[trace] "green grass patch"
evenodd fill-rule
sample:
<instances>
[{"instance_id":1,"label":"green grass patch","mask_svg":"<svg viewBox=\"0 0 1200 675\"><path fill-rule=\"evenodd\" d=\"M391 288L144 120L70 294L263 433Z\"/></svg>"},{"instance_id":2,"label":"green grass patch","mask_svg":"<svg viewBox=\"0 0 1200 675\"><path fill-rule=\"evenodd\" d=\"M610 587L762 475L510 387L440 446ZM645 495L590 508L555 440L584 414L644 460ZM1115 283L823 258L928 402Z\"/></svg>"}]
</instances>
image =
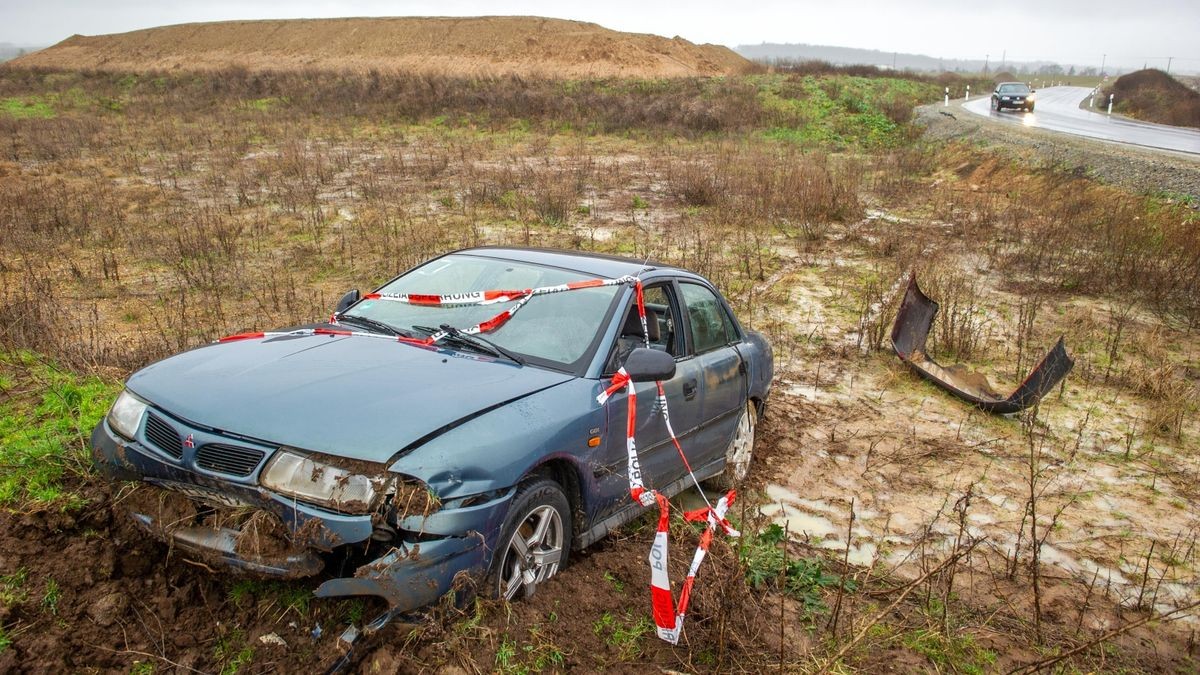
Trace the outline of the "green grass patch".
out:
<instances>
[{"instance_id":1,"label":"green grass patch","mask_svg":"<svg viewBox=\"0 0 1200 675\"><path fill-rule=\"evenodd\" d=\"M30 353L0 353L0 505L12 508L58 506L65 508L78 505L79 499L63 481L70 472L90 472L89 440L92 429L101 420L120 388L120 383L64 371Z\"/></svg>"},{"instance_id":2,"label":"green grass patch","mask_svg":"<svg viewBox=\"0 0 1200 675\"><path fill-rule=\"evenodd\" d=\"M248 109L263 112L268 112L276 107L287 103L287 99L280 97L264 97L245 101L242 105Z\"/></svg>"},{"instance_id":3,"label":"green grass patch","mask_svg":"<svg viewBox=\"0 0 1200 675\"><path fill-rule=\"evenodd\" d=\"M38 98L21 98L10 98L0 99L0 115L18 119L47 119L55 117L56 113L48 103Z\"/></svg>"},{"instance_id":4,"label":"green grass patch","mask_svg":"<svg viewBox=\"0 0 1200 675\"><path fill-rule=\"evenodd\" d=\"M221 664L220 675L233 675L239 672L253 660L253 648L247 644L247 640L245 632L239 628L233 628L218 639L213 649L214 659Z\"/></svg>"},{"instance_id":5,"label":"green grass patch","mask_svg":"<svg viewBox=\"0 0 1200 675\"><path fill-rule=\"evenodd\" d=\"M909 139L909 121L914 106L936 99L937 87L930 83L894 78L872 78L844 75L791 77L774 75L755 78L759 88L758 101L770 119L770 125L761 133L765 138L812 147L873 149L899 146Z\"/></svg>"},{"instance_id":6,"label":"green grass patch","mask_svg":"<svg viewBox=\"0 0 1200 675\"><path fill-rule=\"evenodd\" d=\"M653 632L653 627L649 620L643 615L636 617L627 611L623 620L611 613L605 612L593 625L594 633L604 638L606 644L616 649L621 661L630 661L642 655L642 640Z\"/></svg>"},{"instance_id":7,"label":"green grass patch","mask_svg":"<svg viewBox=\"0 0 1200 675\"><path fill-rule=\"evenodd\" d=\"M754 589L775 588L802 602L806 614L813 615L826 612L828 608L823 600L826 589L835 588L841 583L846 592L854 592L859 587L855 581L826 571L821 561L801 558L787 559L783 548L785 532L778 524L773 524L753 535L742 538L739 550L739 557L745 567L748 582Z\"/></svg>"},{"instance_id":8,"label":"green grass patch","mask_svg":"<svg viewBox=\"0 0 1200 675\"><path fill-rule=\"evenodd\" d=\"M28 570L24 566L11 574L0 576L0 604L10 607L20 604L26 600L28 593L26 586L28 579Z\"/></svg>"},{"instance_id":9,"label":"green grass patch","mask_svg":"<svg viewBox=\"0 0 1200 675\"><path fill-rule=\"evenodd\" d=\"M56 580L51 578L47 580L41 602L42 609L57 617L58 611L58 604L61 597L61 591Z\"/></svg>"},{"instance_id":10,"label":"green grass patch","mask_svg":"<svg viewBox=\"0 0 1200 675\"><path fill-rule=\"evenodd\" d=\"M500 673L518 675L546 672L561 672L565 666L565 652L547 639L536 624L528 630L530 642L522 643L509 634L504 634L494 657L495 672Z\"/></svg>"},{"instance_id":11,"label":"green grass patch","mask_svg":"<svg viewBox=\"0 0 1200 675\"><path fill-rule=\"evenodd\" d=\"M922 655L938 667L939 671L949 670L970 675L981 674L989 670L996 660L997 656L993 651L979 647L972 636L967 634L946 635L937 630L923 628L906 633L901 640L905 646Z\"/></svg>"},{"instance_id":12,"label":"green grass patch","mask_svg":"<svg viewBox=\"0 0 1200 675\"><path fill-rule=\"evenodd\" d=\"M276 580L237 579L228 592L229 600L240 606L247 602L256 602L262 600L267 600L277 607L285 611L293 611L303 616L308 613L313 596L311 589L302 585ZM359 614L361 618L361 608Z\"/></svg>"}]
</instances>

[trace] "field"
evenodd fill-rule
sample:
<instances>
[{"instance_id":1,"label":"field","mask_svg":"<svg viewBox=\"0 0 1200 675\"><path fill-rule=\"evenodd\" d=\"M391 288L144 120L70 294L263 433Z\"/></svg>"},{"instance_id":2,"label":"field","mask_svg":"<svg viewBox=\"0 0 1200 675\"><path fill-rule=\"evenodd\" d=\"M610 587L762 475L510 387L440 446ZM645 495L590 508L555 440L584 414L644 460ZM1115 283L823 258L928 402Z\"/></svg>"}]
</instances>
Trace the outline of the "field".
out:
<instances>
[{"instance_id":1,"label":"field","mask_svg":"<svg viewBox=\"0 0 1200 675\"><path fill-rule=\"evenodd\" d=\"M417 624L390 627L363 648L354 666L363 672L633 670L842 672L878 670L988 672L1044 667L1065 671L1194 671L1200 450L1200 217L1192 200L1168 193L1136 194L1027 158L1019 163L962 143L923 141L911 108L940 99L943 81L823 72L783 72L712 79L558 80L310 73L113 74L10 67L0 71L0 556L0 671L266 672L312 670L333 660L338 633L379 609L368 602L314 600L311 582L262 582L219 575L134 533L121 514L131 486L102 484L89 469L87 436L132 369L226 334L305 322L325 316L345 289L370 287L432 255L468 245L515 244L598 251L676 263L702 273L724 290L744 323L771 337L778 379L757 439L755 464L733 516L745 536L715 543L678 648L654 639L645 584L653 522L637 522L580 556L529 603L445 602ZM887 337L904 278L910 271L941 306L930 355L986 372L997 389L1007 392L1062 334L1077 364L1062 386L1026 416L985 416L918 379L892 356ZM696 531L677 522L673 578L679 579Z\"/></svg>"}]
</instances>

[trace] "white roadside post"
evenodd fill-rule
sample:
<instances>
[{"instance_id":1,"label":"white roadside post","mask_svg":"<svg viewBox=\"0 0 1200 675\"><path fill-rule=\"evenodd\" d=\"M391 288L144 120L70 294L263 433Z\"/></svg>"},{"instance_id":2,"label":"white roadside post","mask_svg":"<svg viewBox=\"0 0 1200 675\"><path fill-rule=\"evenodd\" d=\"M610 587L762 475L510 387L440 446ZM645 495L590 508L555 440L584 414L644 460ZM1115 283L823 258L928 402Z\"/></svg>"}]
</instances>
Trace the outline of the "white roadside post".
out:
<instances>
[{"instance_id":1,"label":"white roadside post","mask_svg":"<svg viewBox=\"0 0 1200 675\"><path fill-rule=\"evenodd\" d=\"M1094 88L1091 93L1090 98L1089 106L1090 108L1094 108L1094 103L1096 91Z\"/></svg>"},{"instance_id":2,"label":"white roadside post","mask_svg":"<svg viewBox=\"0 0 1200 675\"><path fill-rule=\"evenodd\" d=\"M945 94L944 107L948 107L949 103L949 86L945 87Z\"/></svg>"},{"instance_id":3,"label":"white roadside post","mask_svg":"<svg viewBox=\"0 0 1200 675\"><path fill-rule=\"evenodd\" d=\"M964 101L968 101L970 96L970 84L966 85L966 92L964 97Z\"/></svg>"},{"instance_id":4,"label":"white roadside post","mask_svg":"<svg viewBox=\"0 0 1200 675\"><path fill-rule=\"evenodd\" d=\"M1113 104L1114 94L1110 93L1107 109L1107 115L1111 116Z\"/></svg>"}]
</instances>

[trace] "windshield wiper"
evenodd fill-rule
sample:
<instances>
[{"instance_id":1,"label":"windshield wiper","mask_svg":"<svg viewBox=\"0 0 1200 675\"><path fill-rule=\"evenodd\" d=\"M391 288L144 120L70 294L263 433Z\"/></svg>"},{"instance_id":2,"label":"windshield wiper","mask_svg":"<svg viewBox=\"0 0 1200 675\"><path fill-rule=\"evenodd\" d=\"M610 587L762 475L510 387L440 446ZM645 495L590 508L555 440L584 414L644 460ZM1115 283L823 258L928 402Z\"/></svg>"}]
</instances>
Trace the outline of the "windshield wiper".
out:
<instances>
[{"instance_id":1,"label":"windshield wiper","mask_svg":"<svg viewBox=\"0 0 1200 675\"><path fill-rule=\"evenodd\" d=\"M392 335L400 335L406 337L413 337L408 332L377 320L358 315L343 315L336 318L340 322L357 323L380 330Z\"/></svg>"},{"instance_id":2,"label":"windshield wiper","mask_svg":"<svg viewBox=\"0 0 1200 675\"><path fill-rule=\"evenodd\" d=\"M442 331L448 335L445 340L474 348L475 350L506 358L520 365L525 365L524 358L497 344L481 336L465 333L455 327L444 324L437 328L414 325L412 328L431 334Z\"/></svg>"}]
</instances>

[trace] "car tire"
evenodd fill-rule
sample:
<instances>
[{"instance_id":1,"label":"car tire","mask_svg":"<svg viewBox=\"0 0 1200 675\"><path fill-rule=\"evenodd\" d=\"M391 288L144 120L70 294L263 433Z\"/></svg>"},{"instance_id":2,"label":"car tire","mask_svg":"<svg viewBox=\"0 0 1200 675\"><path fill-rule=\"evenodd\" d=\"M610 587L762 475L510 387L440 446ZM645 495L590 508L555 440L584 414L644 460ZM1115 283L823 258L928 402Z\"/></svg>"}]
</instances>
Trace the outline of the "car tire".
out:
<instances>
[{"instance_id":1,"label":"car tire","mask_svg":"<svg viewBox=\"0 0 1200 675\"><path fill-rule=\"evenodd\" d=\"M561 487L553 480L540 478L521 485L512 499L491 564L486 586L492 596L513 600L533 595L539 585L550 578L566 565L572 539L572 521L569 503Z\"/></svg>"},{"instance_id":2,"label":"car tire","mask_svg":"<svg viewBox=\"0 0 1200 675\"><path fill-rule=\"evenodd\" d=\"M1033 113L1035 109L1035 104L1029 104L1026 109L1028 113Z\"/></svg>"},{"instance_id":3,"label":"car tire","mask_svg":"<svg viewBox=\"0 0 1200 675\"><path fill-rule=\"evenodd\" d=\"M726 464L722 472L705 481L705 486L721 490L726 490L739 486L746 478L752 458L758 415L753 401L748 400L737 422L734 434L726 450Z\"/></svg>"},{"instance_id":4,"label":"car tire","mask_svg":"<svg viewBox=\"0 0 1200 675\"><path fill-rule=\"evenodd\" d=\"M991 110L997 112L1000 110L999 105L997 100L993 98L991 101Z\"/></svg>"}]
</instances>

